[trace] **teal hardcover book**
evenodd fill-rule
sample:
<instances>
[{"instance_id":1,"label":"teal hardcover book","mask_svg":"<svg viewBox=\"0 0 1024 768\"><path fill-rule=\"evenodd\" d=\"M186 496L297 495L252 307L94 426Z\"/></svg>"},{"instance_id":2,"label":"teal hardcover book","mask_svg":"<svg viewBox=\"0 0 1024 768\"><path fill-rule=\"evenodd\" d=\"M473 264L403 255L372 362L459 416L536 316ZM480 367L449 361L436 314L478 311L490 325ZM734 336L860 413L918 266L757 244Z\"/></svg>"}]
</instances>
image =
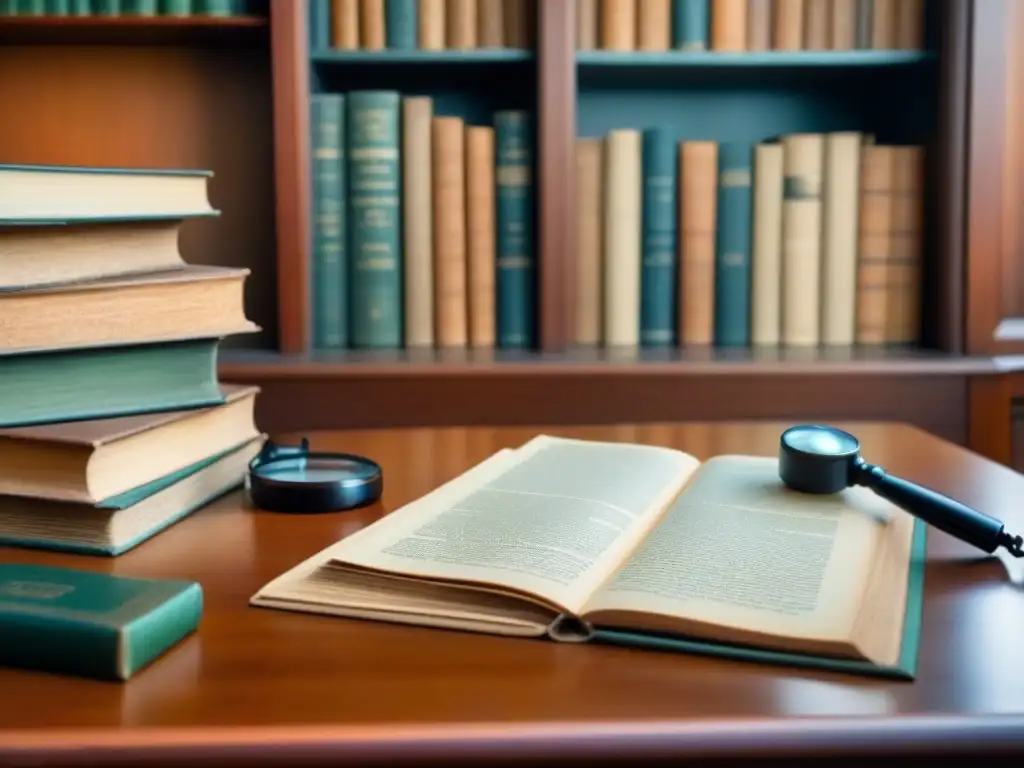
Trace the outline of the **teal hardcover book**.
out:
<instances>
[{"instance_id":1,"label":"teal hardcover book","mask_svg":"<svg viewBox=\"0 0 1024 768\"><path fill-rule=\"evenodd\" d=\"M830 495L801 494L780 481L776 457L724 455L702 461L682 451L658 445L589 441L540 435L519 448L501 451L443 486L336 543L270 582L250 599L254 606L566 642L614 645L894 679L915 679L920 638L925 554L925 527L911 516L860 486ZM378 606L364 597L377 590L385 596Z\"/></svg>"},{"instance_id":2,"label":"teal hardcover book","mask_svg":"<svg viewBox=\"0 0 1024 768\"><path fill-rule=\"evenodd\" d=\"M103 167L0 164L0 224L45 225L107 221L132 221L180 219L220 215L211 205L208 194L208 181L213 173L199 170L113 168Z\"/></svg>"},{"instance_id":3,"label":"teal hardcover book","mask_svg":"<svg viewBox=\"0 0 1024 768\"><path fill-rule=\"evenodd\" d=\"M15 564L0 564L0 665L10 667L115 681L128 680L197 629L203 612L203 592L198 582L131 578L75 569Z\"/></svg>"}]
</instances>

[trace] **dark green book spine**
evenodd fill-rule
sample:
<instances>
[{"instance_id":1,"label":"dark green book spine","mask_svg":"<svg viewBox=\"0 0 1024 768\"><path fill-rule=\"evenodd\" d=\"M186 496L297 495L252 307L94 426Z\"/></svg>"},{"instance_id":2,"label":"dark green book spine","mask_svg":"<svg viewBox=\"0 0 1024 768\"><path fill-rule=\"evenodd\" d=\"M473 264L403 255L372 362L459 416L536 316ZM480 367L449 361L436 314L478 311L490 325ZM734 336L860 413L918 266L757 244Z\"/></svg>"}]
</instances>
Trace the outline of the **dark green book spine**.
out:
<instances>
[{"instance_id":1,"label":"dark green book spine","mask_svg":"<svg viewBox=\"0 0 1024 768\"><path fill-rule=\"evenodd\" d=\"M752 177L752 145L741 142L722 142L719 147L719 176L717 210L715 280L715 344L723 346L745 346L749 344L751 273Z\"/></svg>"},{"instance_id":2,"label":"dark green book spine","mask_svg":"<svg viewBox=\"0 0 1024 768\"><path fill-rule=\"evenodd\" d=\"M75 16L89 16L92 12L91 0L71 0L70 13Z\"/></svg>"},{"instance_id":3,"label":"dark green book spine","mask_svg":"<svg viewBox=\"0 0 1024 768\"><path fill-rule=\"evenodd\" d=\"M504 348L527 348L533 344L535 317L534 280L535 266L533 220L533 156L532 121L525 111L503 111L495 114L496 152L497 218L496 333L498 346Z\"/></svg>"},{"instance_id":4,"label":"dark green book spine","mask_svg":"<svg viewBox=\"0 0 1024 768\"><path fill-rule=\"evenodd\" d=\"M124 9L125 13L140 16L154 16L158 14L159 6L158 0L127 0Z\"/></svg>"},{"instance_id":5,"label":"dark green book spine","mask_svg":"<svg viewBox=\"0 0 1024 768\"><path fill-rule=\"evenodd\" d=\"M191 15L193 11L193 7L192 0L162 0L162 14L169 16L175 16L182 17Z\"/></svg>"},{"instance_id":6,"label":"dark green book spine","mask_svg":"<svg viewBox=\"0 0 1024 768\"><path fill-rule=\"evenodd\" d=\"M122 10L122 5L121 0L94 0L94 12L99 15L108 16L117 16L121 14Z\"/></svg>"},{"instance_id":7,"label":"dark green book spine","mask_svg":"<svg viewBox=\"0 0 1024 768\"><path fill-rule=\"evenodd\" d=\"M683 50L704 50L708 49L709 29L709 0L672 0L672 42L673 48Z\"/></svg>"},{"instance_id":8,"label":"dark green book spine","mask_svg":"<svg viewBox=\"0 0 1024 768\"><path fill-rule=\"evenodd\" d=\"M351 267L349 296L351 308L351 346L367 348L398 348L402 346L403 310L401 247L401 184L400 161L401 127L401 95L392 91L358 91L347 94L348 122L349 206Z\"/></svg>"},{"instance_id":9,"label":"dark green book spine","mask_svg":"<svg viewBox=\"0 0 1024 768\"><path fill-rule=\"evenodd\" d=\"M642 201L641 306L641 343L646 346L664 346L675 344L676 228L676 166L674 141L668 133L659 129L648 129L643 132L642 155L643 196Z\"/></svg>"},{"instance_id":10,"label":"dark green book spine","mask_svg":"<svg viewBox=\"0 0 1024 768\"><path fill-rule=\"evenodd\" d=\"M20 15L29 16L43 16L47 13L46 0L20 0L19 7Z\"/></svg>"},{"instance_id":11,"label":"dark green book spine","mask_svg":"<svg viewBox=\"0 0 1024 768\"><path fill-rule=\"evenodd\" d=\"M417 0L386 0L385 15L387 48L392 49L412 50L417 48Z\"/></svg>"},{"instance_id":12,"label":"dark green book spine","mask_svg":"<svg viewBox=\"0 0 1024 768\"><path fill-rule=\"evenodd\" d=\"M56 16L67 16L70 12L71 0L47 0L46 5L46 12L51 15Z\"/></svg>"},{"instance_id":13,"label":"dark green book spine","mask_svg":"<svg viewBox=\"0 0 1024 768\"><path fill-rule=\"evenodd\" d=\"M232 16L233 8L232 0L198 0L196 11L200 15L222 17Z\"/></svg>"},{"instance_id":14,"label":"dark green book spine","mask_svg":"<svg viewBox=\"0 0 1024 768\"><path fill-rule=\"evenodd\" d=\"M316 94L311 99L312 151L312 171L314 204L312 278L314 347L320 349L340 349L348 345L346 231L345 101L340 94Z\"/></svg>"}]
</instances>

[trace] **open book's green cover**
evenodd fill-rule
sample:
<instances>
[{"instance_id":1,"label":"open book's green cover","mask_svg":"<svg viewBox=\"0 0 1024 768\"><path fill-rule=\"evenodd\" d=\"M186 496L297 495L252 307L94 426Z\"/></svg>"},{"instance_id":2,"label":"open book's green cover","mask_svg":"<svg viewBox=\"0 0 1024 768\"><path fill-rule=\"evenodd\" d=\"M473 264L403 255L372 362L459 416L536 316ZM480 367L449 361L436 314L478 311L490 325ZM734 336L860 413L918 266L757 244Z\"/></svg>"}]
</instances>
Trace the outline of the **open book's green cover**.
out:
<instances>
[{"instance_id":1,"label":"open book's green cover","mask_svg":"<svg viewBox=\"0 0 1024 768\"><path fill-rule=\"evenodd\" d=\"M595 632L593 641L611 644L665 651L687 653L731 659L897 679L912 680L916 677L921 630L926 550L926 525L915 518L911 553L901 655L897 664L891 667L881 667L868 662L791 653L641 632L601 629Z\"/></svg>"}]
</instances>

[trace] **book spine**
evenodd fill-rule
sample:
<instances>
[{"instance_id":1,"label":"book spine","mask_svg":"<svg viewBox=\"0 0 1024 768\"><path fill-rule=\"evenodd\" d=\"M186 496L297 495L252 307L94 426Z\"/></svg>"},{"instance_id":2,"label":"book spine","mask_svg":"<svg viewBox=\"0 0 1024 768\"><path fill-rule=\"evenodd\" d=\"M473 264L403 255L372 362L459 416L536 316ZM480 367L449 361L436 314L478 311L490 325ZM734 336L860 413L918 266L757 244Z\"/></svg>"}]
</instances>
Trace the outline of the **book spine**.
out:
<instances>
[{"instance_id":1,"label":"book spine","mask_svg":"<svg viewBox=\"0 0 1024 768\"><path fill-rule=\"evenodd\" d=\"M856 0L855 19L855 45L856 49L870 49L872 37L874 5L873 0Z\"/></svg>"},{"instance_id":2,"label":"book spine","mask_svg":"<svg viewBox=\"0 0 1024 768\"><path fill-rule=\"evenodd\" d=\"M47 12L46 0L20 0L18 7L19 14L25 16L44 16ZM101 0L101 2L106 2L106 0Z\"/></svg>"},{"instance_id":3,"label":"book spine","mask_svg":"<svg viewBox=\"0 0 1024 768\"><path fill-rule=\"evenodd\" d=\"M400 95L395 91L363 91L348 93L348 128L349 197L352 267L350 286L351 316L351 343L357 347L396 348L402 346L401 187L400 158Z\"/></svg>"},{"instance_id":4,"label":"book spine","mask_svg":"<svg viewBox=\"0 0 1024 768\"><path fill-rule=\"evenodd\" d=\"M638 49L644 51L667 51L671 45L671 17L670 0L637 0L638 6L637 12L638 18Z\"/></svg>"},{"instance_id":5,"label":"book spine","mask_svg":"<svg viewBox=\"0 0 1024 768\"><path fill-rule=\"evenodd\" d=\"M606 255L604 276L605 294L604 319L604 344L611 346L637 346L640 339L640 293L642 206L642 141L640 132L632 129L618 129L609 132L606 139L607 155L604 216Z\"/></svg>"},{"instance_id":6,"label":"book spine","mask_svg":"<svg viewBox=\"0 0 1024 768\"><path fill-rule=\"evenodd\" d=\"M318 94L311 98L313 200L314 204L312 278L314 347L320 349L338 349L348 345L346 235L345 130L344 95Z\"/></svg>"},{"instance_id":7,"label":"book spine","mask_svg":"<svg viewBox=\"0 0 1024 768\"><path fill-rule=\"evenodd\" d=\"M895 44L897 48L905 50L923 50L925 46L925 5L924 0L897 0L896 17Z\"/></svg>"},{"instance_id":8,"label":"book spine","mask_svg":"<svg viewBox=\"0 0 1024 768\"><path fill-rule=\"evenodd\" d=\"M360 35L361 48L367 50L383 50L386 45L384 0L360 0L359 11Z\"/></svg>"},{"instance_id":9,"label":"book spine","mask_svg":"<svg viewBox=\"0 0 1024 768\"><path fill-rule=\"evenodd\" d=\"M417 47L417 0L386 0L385 15L387 47L391 49L411 50Z\"/></svg>"},{"instance_id":10,"label":"book spine","mask_svg":"<svg viewBox=\"0 0 1024 768\"><path fill-rule=\"evenodd\" d=\"M726 142L719 146L718 202L717 207L715 281L715 342L722 346L745 346L749 344L751 269L752 179L752 148L748 143Z\"/></svg>"},{"instance_id":11,"label":"book spine","mask_svg":"<svg viewBox=\"0 0 1024 768\"><path fill-rule=\"evenodd\" d=\"M874 0L873 4L870 43L870 48L886 50L896 48L896 0Z\"/></svg>"},{"instance_id":12,"label":"book spine","mask_svg":"<svg viewBox=\"0 0 1024 768\"><path fill-rule=\"evenodd\" d=\"M121 12L121 0L94 0L93 5L94 13L101 16L118 16Z\"/></svg>"},{"instance_id":13,"label":"book spine","mask_svg":"<svg viewBox=\"0 0 1024 768\"><path fill-rule=\"evenodd\" d=\"M69 15L71 5L70 0L49 0L46 4L46 12L51 15L58 16L64 16ZM0 3L0 12L3 12L3 7ZM155 0L153 0L154 12L156 4Z\"/></svg>"},{"instance_id":14,"label":"book spine","mask_svg":"<svg viewBox=\"0 0 1024 768\"><path fill-rule=\"evenodd\" d=\"M418 43L420 48L424 50L442 50L445 46L445 21L446 13L445 0L419 0L417 12Z\"/></svg>"},{"instance_id":15,"label":"book spine","mask_svg":"<svg viewBox=\"0 0 1024 768\"><path fill-rule=\"evenodd\" d=\"M812 346L820 342L821 211L822 207L823 134L793 134L783 138L784 155L783 211L783 285L782 342L787 345Z\"/></svg>"},{"instance_id":16,"label":"book spine","mask_svg":"<svg viewBox=\"0 0 1024 768\"><path fill-rule=\"evenodd\" d=\"M197 15L221 17L228 17L233 14L234 9L232 0L200 0L197 10Z\"/></svg>"},{"instance_id":17,"label":"book spine","mask_svg":"<svg viewBox=\"0 0 1024 768\"><path fill-rule=\"evenodd\" d=\"M718 145L714 142L703 141L682 142L680 153L680 175L682 191L680 198L681 235L680 240L680 328L679 337L684 344L703 346L713 344L714 320L716 228L717 210Z\"/></svg>"},{"instance_id":18,"label":"book spine","mask_svg":"<svg viewBox=\"0 0 1024 768\"><path fill-rule=\"evenodd\" d=\"M887 341L888 321L888 298L890 266L892 251L893 192L895 169L894 147L869 144L861 149L858 268L857 283L857 343L865 345L883 344Z\"/></svg>"},{"instance_id":19,"label":"book spine","mask_svg":"<svg viewBox=\"0 0 1024 768\"><path fill-rule=\"evenodd\" d=\"M772 20L772 0L748 0L747 9L747 32L746 49L752 51L765 51L771 49Z\"/></svg>"},{"instance_id":20,"label":"book spine","mask_svg":"<svg viewBox=\"0 0 1024 768\"><path fill-rule=\"evenodd\" d=\"M712 0L711 13L711 48L716 51L739 52L746 50L747 26L747 0Z\"/></svg>"},{"instance_id":21,"label":"book spine","mask_svg":"<svg viewBox=\"0 0 1024 768\"><path fill-rule=\"evenodd\" d=\"M821 343L828 345L853 345L856 335L857 217L861 134L853 132L829 133L825 138L825 163L822 219Z\"/></svg>"},{"instance_id":22,"label":"book spine","mask_svg":"<svg viewBox=\"0 0 1024 768\"><path fill-rule=\"evenodd\" d=\"M673 0L672 7L673 48L680 50L700 51L708 49L710 25L710 0Z\"/></svg>"},{"instance_id":23,"label":"book spine","mask_svg":"<svg viewBox=\"0 0 1024 768\"><path fill-rule=\"evenodd\" d=\"M447 35L446 40L448 49L472 49L477 47L477 5L476 0L447 0Z\"/></svg>"},{"instance_id":24,"label":"book spine","mask_svg":"<svg viewBox=\"0 0 1024 768\"><path fill-rule=\"evenodd\" d=\"M805 0L804 41L804 50L826 50L830 47L831 27L831 0Z\"/></svg>"},{"instance_id":25,"label":"book spine","mask_svg":"<svg viewBox=\"0 0 1024 768\"><path fill-rule=\"evenodd\" d=\"M465 139L466 161L466 202L468 269L468 297L469 344L474 347L493 347L495 343L495 266L496 262L495 191L495 130L488 126L467 126Z\"/></svg>"},{"instance_id":26,"label":"book spine","mask_svg":"<svg viewBox=\"0 0 1024 768\"><path fill-rule=\"evenodd\" d=\"M777 50L786 50L795 51L801 49L803 42L804 12L804 0L775 0L774 11L775 11L773 27L773 48Z\"/></svg>"},{"instance_id":27,"label":"book spine","mask_svg":"<svg viewBox=\"0 0 1024 768\"><path fill-rule=\"evenodd\" d=\"M477 37L479 46L483 48L502 48L505 42L504 19L502 0L479 0L479 5L477 17L478 25Z\"/></svg>"},{"instance_id":28,"label":"book spine","mask_svg":"<svg viewBox=\"0 0 1024 768\"><path fill-rule=\"evenodd\" d=\"M857 47L856 43L857 35L857 0L833 0L831 15L830 48L834 50L851 50Z\"/></svg>"},{"instance_id":29,"label":"book spine","mask_svg":"<svg viewBox=\"0 0 1024 768\"><path fill-rule=\"evenodd\" d=\"M625 51L635 50L637 37L637 10L635 0L601 0L600 16L601 26L601 47L606 50Z\"/></svg>"},{"instance_id":30,"label":"book spine","mask_svg":"<svg viewBox=\"0 0 1024 768\"><path fill-rule=\"evenodd\" d=\"M312 52L315 52L328 49L330 45L331 25L331 7L330 0L310 0L309 4L308 31L309 46ZM163 10L165 15L185 16L191 13L191 0L164 0L164 6Z\"/></svg>"},{"instance_id":31,"label":"book spine","mask_svg":"<svg viewBox=\"0 0 1024 768\"><path fill-rule=\"evenodd\" d=\"M574 342L583 345L598 345L601 341L602 264L603 154L603 140L596 138L583 138L576 141L577 206L576 215L577 241L576 277L574 289L576 293Z\"/></svg>"},{"instance_id":32,"label":"book spine","mask_svg":"<svg viewBox=\"0 0 1024 768\"><path fill-rule=\"evenodd\" d=\"M533 10L538 2L543 0L503 0L504 16L504 24L507 47L514 49L529 49L533 47Z\"/></svg>"},{"instance_id":33,"label":"book spine","mask_svg":"<svg viewBox=\"0 0 1024 768\"><path fill-rule=\"evenodd\" d=\"M751 343L758 346L776 346L780 340L781 286L781 242L783 167L783 147L776 143L763 143L755 148L753 246L751 300Z\"/></svg>"},{"instance_id":34,"label":"book spine","mask_svg":"<svg viewBox=\"0 0 1024 768\"><path fill-rule=\"evenodd\" d=\"M92 7L91 0L71 0L70 13L74 16L87 16L92 14ZM165 6L162 10L166 15L167 12Z\"/></svg>"},{"instance_id":35,"label":"book spine","mask_svg":"<svg viewBox=\"0 0 1024 768\"><path fill-rule=\"evenodd\" d=\"M577 0L576 35L576 46L578 50L592 50L598 47L599 34L598 29L599 21L598 0Z\"/></svg>"},{"instance_id":36,"label":"book spine","mask_svg":"<svg viewBox=\"0 0 1024 768\"><path fill-rule=\"evenodd\" d=\"M331 45L334 49L345 50L355 50L359 48L359 0L332 0L330 25Z\"/></svg>"},{"instance_id":37,"label":"book spine","mask_svg":"<svg viewBox=\"0 0 1024 768\"><path fill-rule=\"evenodd\" d=\"M142 16L156 16L159 12L159 4L157 0L134 0L130 5L129 12L135 15ZM64 0L58 4L62 6L61 14L66 14L69 12L70 0ZM226 15L231 15L232 9L229 7Z\"/></svg>"},{"instance_id":38,"label":"book spine","mask_svg":"<svg viewBox=\"0 0 1024 768\"><path fill-rule=\"evenodd\" d=\"M432 118L432 132L435 259L435 329L437 344L442 347L466 347L468 332L466 226L465 203L465 175L464 122L461 118L445 116Z\"/></svg>"},{"instance_id":39,"label":"book spine","mask_svg":"<svg viewBox=\"0 0 1024 768\"><path fill-rule=\"evenodd\" d=\"M642 250L640 302L640 340L644 346L662 346L675 344L675 308L677 216L675 143L667 132L657 129L643 131L642 143L643 194L642 199Z\"/></svg>"},{"instance_id":40,"label":"book spine","mask_svg":"<svg viewBox=\"0 0 1024 768\"><path fill-rule=\"evenodd\" d=\"M526 348L534 342L534 258L533 164L532 120L525 111L503 111L495 114L496 147L497 219L497 327L498 345L507 348Z\"/></svg>"},{"instance_id":41,"label":"book spine","mask_svg":"<svg viewBox=\"0 0 1024 768\"><path fill-rule=\"evenodd\" d=\"M415 96L404 98L402 127L403 133L403 226L405 286L405 344L409 347L428 347L434 345L434 270L432 153L431 122L433 115L433 103L431 97Z\"/></svg>"},{"instance_id":42,"label":"book spine","mask_svg":"<svg viewBox=\"0 0 1024 768\"><path fill-rule=\"evenodd\" d=\"M889 281L887 316L889 329L886 340L898 344L917 344L920 340L920 325L923 227L922 220L923 160L924 148L917 146L894 147L893 197L891 230L892 234L891 256L892 260L892 274Z\"/></svg>"}]
</instances>

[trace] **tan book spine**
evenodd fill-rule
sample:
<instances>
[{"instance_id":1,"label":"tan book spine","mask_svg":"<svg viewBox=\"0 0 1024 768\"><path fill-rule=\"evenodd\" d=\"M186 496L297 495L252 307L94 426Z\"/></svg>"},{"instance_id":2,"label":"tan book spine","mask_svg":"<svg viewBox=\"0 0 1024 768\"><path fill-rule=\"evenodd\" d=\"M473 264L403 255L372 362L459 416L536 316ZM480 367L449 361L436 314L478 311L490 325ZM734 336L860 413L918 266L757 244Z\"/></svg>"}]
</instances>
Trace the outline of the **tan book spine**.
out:
<instances>
[{"instance_id":1,"label":"tan book spine","mask_svg":"<svg viewBox=\"0 0 1024 768\"><path fill-rule=\"evenodd\" d=\"M896 0L873 0L871 42L871 49L894 49L896 45Z\"/></svg>"},{"instance_id":2,"label":"tan book spine","mask_svg":"<svg viewBox=\"0 0 1024 768\"><path fill-rule=\"evenodd\" d=\"M804 10L804 0L774 0L773 39L773 48L777 50L800 50L803 44Z\"/></svg>"},{"instance_id":3,"label":"tan book spine","mask_svg":"<svg viewBox=\"0 0 1024 768\"><path fill-rule=\"evenodd\" d=\"M820 339L820 297L822 197L824 153L824 138L822 134L805 133L783 136L784 157L782 259L782 310L781 329L782 343L791 346L810 346L818 344Z\"/></svg>"},{"instance_id":4,"label":"tan book spine","mask_svg":"<svg viewBox=\"0 0 1024 768\"><path fill-rule=\"evenodd\" d=\"M896 0L895 20L895 47L904 50L924 50L925 24L925 0Z\"/></svg>"},{"instance_id":5,"label":"tan book spine","mask_svg":"<svg viewBox=\"0 0 1024 768\"><path fill-rule=\"evenodd\" d=\"M803 47L807 50L826 50L830 48L831 42L831 0L805 0L804 39Z\"/></svg>"},{"instance_id":6,"label":"tan book spine","mask_svg":"<svg viewBox=\"0 0 1024 768\"><path fill-rule=\"evenodd\" d=\"M830 16L831 27L830 36L830 48L834 50L852 50L856 48L857 6L858 0L831 0L832 6Z\"/></svg>"},{"instance_id":7,"label":"tan book spine","mask_svg":"<svg viewBox=\"0 0 1024 768\"><path fill-rule=\"evenodd\" d=\"M752 51L763 51L772 49L772 14L773 0L747 0L747 30L746 49Z\"/></svg>"},{"instance_id":8,"label":"tan book spine","mask_svg":"<svg viewBox=\"0 0 1024 768\"><path fill-rule=\"evenodd\" d=\"M583 138L576 141L576 261L574 342L583 345L599 345L602 341L602 306L603 230L602 217L604 189L603 184L604 141L597 138Z\"/></svg>"},{"instance_id":9,"label":"tan book spine","mask_svg":"<svg viewBox=\"0 0 1024 768\"><path fill-rule=\"evenodd\" d=\"M712 50L720 51L735 52L746 50L747 26L747 0L711 0L711 21L710 40Z\"/></svg>"},{"instance_id":10,"label":"tan book spine","mask_svg":"<svg viewBox=\"0 0 1024 768\"><path fill-rule=\"evenodd\" d=\"M445 0L418 0L418 41L420 49L429 50L441 50L445 48L445 41L446 13Z\"/></svg>"},{"instance_id":11,"label":"tan book spine","mask_svg":"<svg viewBox=\"0 0 1024 768\"><path fill-rule=\"evenodd\" d=\"M854 132L839 132L825 135L825 161L823 202L821 342L827 345L853 345L856 340L856 299L858 232L858 217L861 134Z\"/></svg>"},{"instance_id":12,"label":"tan book spine","mask_svg":"<svg viewBox=\"0 0 1024 768\"><path fill-rule=\"evenodd\" d=\"M637 37L637 13L636 0L601 0L600 13L601 48L606 50L623 51L630 51L635 50Z\"/></svg>"},{"instance_id":13,"label":"tan book spine","mask_svg":"<svg viewBox=\"0 0 1024 768\"><path fill-rule=\"evenodd\" d=\"M354 50L359 48L360 44L359 0L332 0L331 9L331 44L333 48L343 50Z\"/></svg>"},{"instance_id":14,"label":"tan book spine","mask_svg":"<svg viewBox=\"0 0 1024 768\"><path fill-rule=\"evenodd\" d=\"M540 0L504 0L504 22L506 42L507 47L515 49L527 49L531 47L529 30L530 16L528 4Z\"/></svg>"},{"instance_id":15,"label":"tan book spine","mask_svg":"<svg viewBox=\"0 0 1024 768\"><path fill-rule=\"evenodd\" d=\"M604 271L605 298L604 311L604 343L609 346L638 346L640 325L641 214L642 207L641 150L641 132L633 129L617 129L609 132L605 142L604 221L604 238L605 248Z\"/></svg>"},{"instance_id":16,"label":"tan book spine","mask_svg":"<svg viewBox=\"0 0 1024 768\"><path fill-rule=\"evenodd\" d=\"M718 184L718 144L710 141L686 141L681 143L679 155L681 188L680 203L680 285L678 294L681 298L680 325L678 336L685 345L712 345L714 340L716 225Z\"/></svg>"},{"instance_id":17,"label":"tan book spine","mask_svg":"<svg viewBox=\"0 0 1024 768\"><path fill-rule=\"evenodd\" d=\"M751 341L756 346L772 346L780 344L783 163L784 157L782 144L764 143L756 146L754 155L753 248L751 298Z\"/></svg>"},{"instance_id":18,"label":"tan book spine","mask_svg":"<svg viewBox=\"0 0 1024 768\"><path fill-rule=\"evenodd\" d=\"M362 48L368 50L381 50L386 47L385 36L385 23L384 0L360 0L359 17Z\"/></svg>"},{"instance_id":19,"label":"tan book spine","mask_svg":"<svg viewBox=\"0 0 1024 768\"><path fill-rule=\"evenodd\" d=\"M464 139L464 122L461 118L444 116L432 118L434 205L435 303L435 328L437 345L444 347L466 347L468 338L467 282Z\"/></svg>"},{"instance_id":20,"label":"tan book spine","mask_svg":"<svg viewBox=\"0 0 1024 768\"><path fill-rule=\"evenodd\" d=\"M889 329L888 310L889 277L892 249L891 224L893 216L892 204L895 163L894 147L879 145L866 145L861 148L858 275L857 282L857 344L876 345L886 343Z\"/></svg>"},{"instance_id":21,"label":"tan book spine","mask_svg":"<svg viewBox=\"0 0 1024 768\"><path fill-rule=\"evenodd\" d=\"M478 43L481 48L501 48L505 45L504 24L504 14L502 0L478 0Z\"/></svg>"},{"instance_id":22,"label":"tan book spine","mask_svg":"<svg viewBox=\"0 0 1024 768\"><path fill-rule=\"evenodd\" d=\"M887 340L894 343L912 345L920 342L923 219L924 149L918 146L901 146L894 148L893 193L891 232L891 262L887 308Z\"/></svg>"},{"instance_id":23,"label":"tan book spine","mask_svg":"<svg viewBox=\"0 0 1024 768\"><path fill-rule=\"evenodd\" d=\"M668 51L671 46L671 34L672 30L670 0L637 0L638 6L638 49L644 51Z\"/></svg>"},{"instance_id":24,"label":"tan book spine","mask_svg":"<svg viewBox=\"0 0 1024 768\"><path fill-rule=\"evenodd\" d=\"M495 298L496 242L495 217L496 206L495 179L495 130L488 126L467 126L465 139L466 159L466 206L467 228L469 344L474 347L493 347L495 342L496 315Z\"/></svg>"},{"instance_id":25,"label":"tan book spine","mask_svg":"<svg viewBox=\"0 0 1024 768\"><path fill-rule=\"evenodd\" d=\"M598 0L577 0L576 33L577 42L576 46L578 50L593 50L598 47L599 35L599 23Z\"/></svg>"},{"instance_id":26,"label":"tan book spine","mask_svg":"<svg viewBox=\"0 0 1024 768\"><path fill-rule=\"evenodd\" d=\"M435 341L434 326L434 267L432 153L432 133L433 103L430 97L413 96L403 98L402 136L403 208L404 311L405 345L411 347L433 346Z\"/></svg>"},{"instance_id":27,"label":"tan book spine","mask_svg":"<svg viewBox=\"0 0 1024 768\"><path fill-rule=\"evenodd\" d=\"M446 39L447 47L451 49L473 49L477 47L477 22L478 8L476 0L447 0L447 34Z\"/></svg>"}]
</instances>

